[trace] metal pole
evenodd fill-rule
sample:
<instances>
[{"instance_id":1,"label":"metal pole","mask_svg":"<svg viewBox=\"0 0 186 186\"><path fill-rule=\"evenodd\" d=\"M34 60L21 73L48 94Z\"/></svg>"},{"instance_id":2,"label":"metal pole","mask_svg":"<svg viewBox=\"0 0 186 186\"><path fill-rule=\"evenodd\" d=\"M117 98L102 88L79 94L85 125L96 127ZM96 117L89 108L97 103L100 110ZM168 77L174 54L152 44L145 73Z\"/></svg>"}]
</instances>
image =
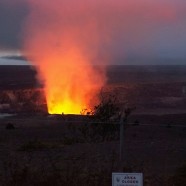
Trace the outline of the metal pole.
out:
<instances>
[{"instance_id":1,"label":"metal pole","mask_svg":"<svg viewBox=\"0 0 186 186\"><path fill-rule=\"evenodd\" d=\"M123 149L124 135L124 117L122 113L120 120L120 161L124 160L123 159Z\"/></svg>"}]
</instances>

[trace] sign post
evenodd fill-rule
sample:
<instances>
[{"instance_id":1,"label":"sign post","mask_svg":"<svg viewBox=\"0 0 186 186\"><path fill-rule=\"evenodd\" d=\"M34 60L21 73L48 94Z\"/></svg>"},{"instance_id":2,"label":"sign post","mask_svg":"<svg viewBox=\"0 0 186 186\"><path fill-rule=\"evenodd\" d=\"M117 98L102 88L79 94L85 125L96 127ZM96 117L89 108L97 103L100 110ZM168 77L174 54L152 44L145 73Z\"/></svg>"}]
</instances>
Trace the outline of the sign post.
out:
<instances>
[{"instance_id":1,"label":"sign post","mask_svg":"<svg viewBox=\"0 0 186 186\"><path fill-rule=\"evenodd\" d=\"M124 152L123 148L124 149L123 145L124 141L124 125L127 125L127 121L128 117L131 113L133 109L131 108L126 108L122 113L120 119L120 161L124 160L123 159L123 150Z\"/></svg>"},{"instance_id":2,"label":"sign post","mask_svg":"<svg viewBox=\"0 0 186 186\"><path fill-rule=\"evenodd\" d=\"M123 149L124 135L124 117L122 113L120 120L120 161L124 160L123 159Z\"/></svg>"}]
</instances>

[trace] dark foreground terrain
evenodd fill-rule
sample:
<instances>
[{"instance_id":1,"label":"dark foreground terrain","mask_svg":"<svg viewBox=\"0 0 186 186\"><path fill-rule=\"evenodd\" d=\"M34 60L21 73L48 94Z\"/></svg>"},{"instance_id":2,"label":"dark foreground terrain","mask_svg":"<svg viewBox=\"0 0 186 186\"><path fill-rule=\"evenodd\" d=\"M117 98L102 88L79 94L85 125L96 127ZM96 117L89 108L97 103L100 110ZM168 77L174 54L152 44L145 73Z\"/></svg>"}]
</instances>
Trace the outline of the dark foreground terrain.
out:
<instances>
[{"instance_id":1,"label":"dark foreground terrain","mask_svg":"<svg viewBox=\"0 0 186 186\"><path fill-rule=\"evenodd\" d=\"M0 67L1 85L0 91L1 111L17 114L11 117L0 117L0 185L5 186L47 186L54 185L75 186L79 185L100 186L107 186L111 185L111 176L112 172L142 172L144 175L144 186L181 186L186 185L185 179L186 175L186 105L185 103L186 67L182 66L169 67L161 66L150 67L146 66L138 67L120 67L114 66L109 68L108 72L109 80L107 85L104 89L104 93L114 93L119 97L121 105L127 104L136 107L129 118L128 123L125 128L124 139L124 152L122 162L119 158L119 127L117 122L107 123L99 123L92 121L89 117L75 116L48 116L44 107L45 101L42 95L42 86L38 85L34 77L35 72L27 67ZM41 109L37 110L35 105Z\"/></svg>"},{"instance_id":2,"label":"dark foreground terrain","mask_svg":"<svg viewBox=\"0 0 186 186\"><path fill-rule=\"evenodd\" d=\"M142 172L144 175L144 186L158 186L162 185L169 186L174 185L178 186L185 185L186 141L186 126L178 126L151 124L146 125L140 124L130 124L125 128L124 141L124 152L122 162L119 158L119 134L117 123L107 125L92 123L88 119L86 122L80 121L73 122L72 120L51 116L16 116L0 120L0 181L1 185L15 185L19 186L24 185L39 185L43 186L50 185L73 185L107 186L111 185L111 172Z\"/></svg>"}]
</instances>

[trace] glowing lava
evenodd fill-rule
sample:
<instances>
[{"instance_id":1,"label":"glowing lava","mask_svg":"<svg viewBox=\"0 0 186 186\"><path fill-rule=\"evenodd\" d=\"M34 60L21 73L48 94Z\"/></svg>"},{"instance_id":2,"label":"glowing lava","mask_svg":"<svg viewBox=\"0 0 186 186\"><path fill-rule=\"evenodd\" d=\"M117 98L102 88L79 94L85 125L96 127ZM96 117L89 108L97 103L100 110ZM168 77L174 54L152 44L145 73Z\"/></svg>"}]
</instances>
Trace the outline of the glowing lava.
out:
<instances>
[{"instance_id":1,"label":"glowing lava","mask_svg":"<svg viewBox=\"0 0 186 186\"><path fill-rule=\"evenodd\" d=\"M31 58L32 61L36 61L36 65L38 65L39 78L44 84L44 90L46 98L48 110L48 113L53 114L79 114L84 109L88 109L92 106L98 101L97 96L100 90L104 83L105 78L104 74L104 70L100 68L92 66L89 58L86 58L82 51L75 46L71 45L65 52L61 51L61 48L58 48L53 51L50 46L44 47L45 53L41 55L42 51L41 50L40 55L32 57ZM33 49L37 49L36 45Z\"/></svg>"},{"instance_id":2,"label":"glowing lava","mask_svg":"<svg viewBox=\"0 0 186 186\"><path fill-rule=\"evenodd\" d=\"M105 76L104 69L96 67L93 64L94 59L97 55L97 51L99 40L97 29L97 25L92 16L88 16L89 12L84 8L84 4L78 2L77 6L73 6L73 9L70 8L73 4L66 1L57 1L59 4L49 1L39 1L29 0L32 8L28 19L25 24L26 30L25 29L24 50L25 54L33 65L37 67L39 81L43 83L48 109L48 113L53 114L79 114L84 109L90 109L98 100L98 96L97 96L105 82Z\"/></svg>"},{"instance_id":3,"label":"glowing lava","mask_svg":"<svg viewBox=\"0 0 186 186\"><path fill-rule=\"evenodd\" d=\"M79 114L83 109L91 107L91 102L92 100L92 106L94 102L96 94L99 92L100 88L103 84L103 76L94 69L91 64L88 65L89 61L81 55L81 51L77 50L72 50L67 53L60 56L52 56L53 63L46 61L52 65L47 67L42 74L46 73L45 78L45 93L47 100L48 112L51 114L60 114L62 113ZM79 62L75 66L74 62ZM55 64L59 64L56 67ZM59 63L62 61L64 63Z\"/></svg>"}]
</instances>

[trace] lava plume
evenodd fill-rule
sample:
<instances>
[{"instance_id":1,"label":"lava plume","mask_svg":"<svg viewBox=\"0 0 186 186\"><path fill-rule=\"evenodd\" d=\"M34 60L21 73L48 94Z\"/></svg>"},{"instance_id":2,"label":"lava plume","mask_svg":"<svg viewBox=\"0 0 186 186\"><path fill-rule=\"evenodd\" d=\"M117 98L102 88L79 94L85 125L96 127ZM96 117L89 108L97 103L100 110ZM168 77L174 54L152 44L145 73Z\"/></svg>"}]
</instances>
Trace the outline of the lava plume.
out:
<instances>
[{"instance_id":1,"label":"lava plume","mask_svg":"<svg viewBox=\"0 0 186 186\"><path fill-rule=\"evenodd\" d=\"M49 113L53 114L70 113L80 113L82 109L89 108L98 101L98 94L101 88L104 84L106 80L104 67L106 59L111 60L113 64L119 56L123 56L128 51L129 55L133 53L137 55L143 53L147 58L153 51L152 43L159 37L159 33L162 25L167 26L176 20L176 10L173 2L169 3L157 1L140 0L136 1L126 0L73 0L38 0L25 0L29 5L29 16L25 19L24 30L24 53L30 62L37 67L38 74L38 78L44 85L44 89ZM95 61L102 65L94 67Z\"/></svg>"},{"instance_id":2,"label":"lava plume","mask_svg":"<svg viewBox=\"0 0 186 186\"><path fill-rule=\"evenodd\" d=\"M26 26L26 37L24 45L25 45L24 49L29 61L38 68L38 78L44 85L44 90L47 102L48 112L51 114L59 114L63 113L68 114L79 114L84 109L88 109L98 101L97 96L101 88L105 82L105 75L103 67L95 67L93 64L94 59L97 54L97 50L99 43L99 35L96 22L86 8L88 7L81 3L77 3L61 1L57 0L53 1L35 1L29 0L32 6L29 18L27 19Z\"/></svg>"}]
</instances>

